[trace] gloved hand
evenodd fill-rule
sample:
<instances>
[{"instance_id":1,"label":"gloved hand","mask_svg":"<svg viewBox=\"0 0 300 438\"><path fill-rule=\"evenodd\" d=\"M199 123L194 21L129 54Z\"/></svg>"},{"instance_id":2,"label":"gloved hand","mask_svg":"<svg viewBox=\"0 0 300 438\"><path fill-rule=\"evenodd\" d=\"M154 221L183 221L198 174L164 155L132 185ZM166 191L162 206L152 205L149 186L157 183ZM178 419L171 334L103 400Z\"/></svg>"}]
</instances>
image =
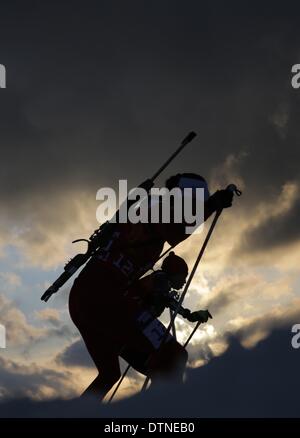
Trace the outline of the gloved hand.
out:
<instances>
[{"instance_id":1,"label":"gloved hand","mask_svg":"<svg viewBox=\"0 0 300 438\"><path fill-rule=\"evenodd\" d=\"M190 315L186 318L191 322L195 322L197 321L202 323L206 323L210 317L212 320L212 316L208 310L200 310L190 313Z\"/></svg>"},{"instance_id":2,"label":"gloved hand","mask_svg":"<svg viewBox=\"0 0 300 438\"><path fill-rule=\"evenodd\" d=\"M230 190L222 189L224 190L219 190L212 195L213 200L215 205L216 210L219 210L223 208L228 208L232 206L233 194L234 193Z\"/></svg>"}]
</instances>

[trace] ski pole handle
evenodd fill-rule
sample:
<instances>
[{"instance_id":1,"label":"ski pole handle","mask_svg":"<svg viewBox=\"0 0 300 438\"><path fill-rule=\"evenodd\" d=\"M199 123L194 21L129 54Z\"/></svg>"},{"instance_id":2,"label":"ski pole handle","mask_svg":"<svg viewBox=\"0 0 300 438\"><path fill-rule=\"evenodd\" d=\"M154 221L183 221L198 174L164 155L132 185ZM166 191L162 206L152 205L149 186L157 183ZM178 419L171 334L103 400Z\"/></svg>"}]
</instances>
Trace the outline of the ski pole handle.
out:
<instances>
[{"instance_id":1,"label":"ski pole handle","mask_svg":"<svg viewBox=\"0 0 300 438\"><path fill-rule=\"evenodd\" d=\"M239 190L235 184L229 184L226 188L226 190L228 190L234 193L235 195L240 196L242 195L242 191Z\"/></svg>"}]
</instances>

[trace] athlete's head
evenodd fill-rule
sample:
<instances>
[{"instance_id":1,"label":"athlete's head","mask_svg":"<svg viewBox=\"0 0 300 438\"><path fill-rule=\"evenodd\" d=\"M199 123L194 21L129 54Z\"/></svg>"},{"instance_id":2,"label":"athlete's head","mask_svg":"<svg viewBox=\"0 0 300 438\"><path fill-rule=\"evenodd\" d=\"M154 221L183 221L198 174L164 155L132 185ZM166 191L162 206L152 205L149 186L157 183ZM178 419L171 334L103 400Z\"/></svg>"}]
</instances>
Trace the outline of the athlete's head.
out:
<instances>
[{"instance_id":1,"label":"athlete's head","mask_svg":"<svg viewBox=\"0 0 300 438\"><path fill-rule=\"evenodd\" d=\"M183 189L186 188L190 188L194 189L199 188L204 188L204 201L206 201L210 196L207 182L203 177L197 174L193 173L183 173L181 174L179 173L173 176L166 180L165 186L170 190L176 187Z\"/></svg>"},{"instance_id":2,"label":"athlete's head","mask_svg":"<svg viewBox=\"0 0 300 438\"><path fill-rule=\"evenodd\" d=\"M163 261L161 268L163 271L167 273L170 282L172 287L177 290L182 288L185 283L188 272L188 267L184 259L178 256L172 251L171 251L167 257Z\"/></svg>"}]
</instances>

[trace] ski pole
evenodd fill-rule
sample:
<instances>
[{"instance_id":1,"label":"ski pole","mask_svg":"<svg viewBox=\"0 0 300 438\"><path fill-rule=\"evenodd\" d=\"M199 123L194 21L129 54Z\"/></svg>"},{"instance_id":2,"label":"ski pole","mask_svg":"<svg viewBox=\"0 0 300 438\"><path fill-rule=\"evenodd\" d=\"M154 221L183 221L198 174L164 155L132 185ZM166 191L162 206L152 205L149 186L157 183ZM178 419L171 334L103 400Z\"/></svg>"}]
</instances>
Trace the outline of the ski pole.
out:
<instances>
[{"instance_id":1,"label":"ski pole","mask_svg":"<svg viewBox=\"0 0 300 438\"><path fill-rule=\"evenodd\" d=\"M185 297L196 271L204 253L208 243L216 225L219 218L224 208L220 208L222 209L217 210L208 232L193 267L186 284L177 306L173 313L172 318L163 337L160 345L158 350L160 350L164 344L167 339L172 326ZM229 184L226 189L231 191L239 196L243 193L233 184ZM147 376L143 385L142 391L146 389L149 381L151 379Z\"/></svg>"},{"instance_id":2,"label":"ski pole","mask_svg":"<svg viewBox=\"0 0 300 438\"><path fill-rule=\"evenodd\" d=\"M210 228L205 240L200 251L198 258L195 263L193 270L190 275L191 279L190 280L188 285L187 283L183 293L180 301L176 311L173 311L173 317L171 317L170 325L167 330L167 334L175 325L174 321L181 305L187 292L187 290L192 279L192 274L194 274L201 259L207 245L218 219L222 212L220 209L216 214ZM130 368L129 364L120 380L109 401L110 403L113 398L115 394L120 386L125 376ZM184 345L186 347L201 323L198 322L189 336ZM235 185L232 184L227 187L227 189L234 192L238 196L242 195ZM170 247L160 256L158 260L165 256L170 250L174 248L175 245ZM149 379L147 376L143 385L143 389L145 389L148 383ZM161 343L161 347L164 341L164 337Z\"/></svg>"},{"instance_id":3,"label":"ski pole","mask_svg":"<svg viewBox=\"0 0 300 438\"><path fill-rule=\"evenodd\" d=\"M206 237L204 242L201 248L192 270L189 276L183 292L179 300L176 308L173 313L171 320L163 337L160 345L159 350L161 349L165 342L174 323L176 317L185 297L198 266L207 245L214 229L219 217L220 217L222 210L218 210L215 215L212 223ZM149 381L151 379L147 376L143 385L142 391L146 389Z\"/></svg>"},{"instance_id":4,"label":"ski pole","mask_svg":"<svg viewBox=\"0 0 300 438\"><path fill-rule=\"evenodd\" d=\"M116 387L113 392L108 401L108 405L112 401L114 397L122 383L129 370L131 367L132 366L128 364L128 365L123 374L118 382L117 386Z\"/></svg>"},{"instance_id":5,"label":"ski pole","mask_svg":"<svg viewBox=\"0 0 300 438\"><path fill-rule=\"evenodd\" d=\"M175 325L175 321L173 321L172 328L171 327L173 338L174 336L175 340L177 340L176 329ZM173 310L171 309L169 309L170 317L170 321L172 321L173 314Z\"/></svg>"},{"instance_id":6,"label":"ski pole","mask_svg":"<svg viewBox=\"0 0 300 438\"><path fill-rule=\"evenodd\" d=\"M201 323L202 322L198 321L190 335L188 337L186 341L183 346L185 348L186 348L193 336L199 327Z\"/></svg>"}]
</instances>

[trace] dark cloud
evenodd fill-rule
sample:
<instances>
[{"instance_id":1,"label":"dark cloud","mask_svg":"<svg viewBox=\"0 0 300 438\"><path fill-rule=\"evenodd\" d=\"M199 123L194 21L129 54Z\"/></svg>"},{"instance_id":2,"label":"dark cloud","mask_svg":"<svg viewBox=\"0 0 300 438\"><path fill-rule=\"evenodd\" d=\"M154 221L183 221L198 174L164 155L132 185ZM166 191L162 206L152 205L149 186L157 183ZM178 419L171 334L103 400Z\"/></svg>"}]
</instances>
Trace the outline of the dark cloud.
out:
<instances>
[{"instance_id":1,"label":"dark cloud","mask_svg":"<svg viewBox=\"0 0 300 438\"><path fill-rule=\"evenodd\" d=\"M245 278L235 278L227 280L227 283L224 278L215 290L201 298L200 306L203 308L209 308L213 315L217 315L219 312L223 312L231 305L242 298L246 297L247 289L253 285L253 279Z\"/></svg>"},{"instance_id":2,"label":"dark cloud","mask_svg":"<svg viewBox=\"0 0 300 438\"><path fill-rule=\"evenodd\" d=\"M249 227L242 236L239 247L236 252L252 254L257 252L266 251L272 251L272 249L277 249L282 247L284 251L286 246L295 243L300 240L300 229L299 225L300 209L300 201L298 198L296 201L288 211L283 211L282 213L275 216L270 216L257 225ZM278 198L277 203L280 209L280 198Z\"/></svg>"},{"instance_id":3,"label":"dark cloud","mask_svg":"<svg viewBox=\"0 0 300 438\"><path fill-rule=\"evenodd\" d=\"M298 372L300 364L300 357L299 350L293 349L291 345L292 332L289 326L273 332L269 338L261 342L254 349L246 349L242 347L236 338L231 338L229 347L225 354L220 357L212 359L208 364L198 369L188 371L188 380L183 386L162 386L146 393L142 393L109 406L100 406L98 402L77 400L65 401L54 401L37 403L27 400L17 400L1 403L0 417L30 416L37 417L167 417L175 418L224 417L299 417L298 405L299 385Z\"/></svg>"},{"instance_id":4,"label":"dark cloud","mask_svg":"<svg viewBox=\"0 0 300 438\"><path fill-rule=\"evenodd\" d=\"M79 210L75 208L77 193L82 192L77 202L94 223L96 207L95 194L99 186L116 186L119 178L127 178L133 186L153 173L170 154L184 135L193 128L200 135L174 162L157 183L162 182L167 174L185 170L199 172L213 181L215 187L229 183L236 173L228 172L219 182L215 172L228 156L244 156L236 169L246 186L244 197L235 203L232 216L242 210L250 213L255 205L277 193L283 183L299 176L299 92L291 87L291 66L298 62L300 39L297 20L299 5L283 8L280 2L272 3L272 9L257 2L220 2L204 5L192 0L188 5L180 1L150 2L99 2L91 0L86 4L79 2L28 2L26 9L19 1L5 2L1 9L0 44L0 62L7 66L7 89L0 89L0 128L1 134L0 199L3 206L0 224L0 239L4 244L11 240L10 230L23 230L18 240L31 262L39 260L44 264L60 263L65 256L64 242L58 247L56 240L59 234L69 239L68 231L74 228L74 238L84 231ZM82 197L91 202L82 202Z\"/></svg>"},{"instance_id":5,"label":"dark cloud","mask_svg":"<svg viewBox=\"0 0 300 438\"><path fill-rule=\"evenodd\" d=\"M185 170L199 172L212 180L215 186L227 184L236 174L230 172L219 182L215 172L228 156L244 156L236 169L246 187L243 199L236 202L232 216L243 210L251 213L251 208L278 191L282 184L299 175L299 92L291 87L291 66L298 62L299 40L297 13L299 6L281 8L281 3L274 2L271 9L256 2L204 4L191 0L188 5L180 1L150 2L98 2L90 0L86 5L81 2L29 2L26 8L19 2L5 2L1 9L0 44L0 62L7 66L7 89L0 90L0 129L1 133L0 198L3 206L0 225L0 238L4 244L11 240L10 230L23 230L17 241L32 264L38 260L50 266L65 259L65 242L86 233L83 223L92 231L96 208L95 193L100 186L116 186L118 179L127 178L132 186L153 173L170 154L184 135L193 128L200 135L174 162L157 183L162 182L167 174ZM76 205L80 204L90 221L82 218ZM66 238L59 247L56 242L59 235Z\"/></svg>"},{"instance_id":6,"label":"dark cloud","mask_svg":"<svg viewBox=\"0 0 300 438\"><path fill-rule=\"evenodd\" d=\"M25 366L15 361L5 359L0 356L0 394L1 398L10 399L26 397L41 399L47 396L51 395L53 396L63 391L64 396L69 397L74 396L75 392L72 386L71 373L54 370L50 368L46 368L40 367L33 363Z\"/></svg>"},{"instance_id":7,"label":"dark cloud","mask_svg":"<svg viewBox=\"0 0 300 438\"><path fill-rule=\"evenodd\" d=\"M265 314L258 317L251 318L243 323L240 327L230 330L224 334L225 338L227 336L231 337L233 335L238 338L242 340L247 339L251 339L252 336L260 335L261 334L266 336L272 331L278 329L282 329L286 327L290 327L298 321L300 321L300 304L299 300L294 300L289 307L285 308L274 308Z\"/></svg>"},{"instance_id":8,"label":"dark cloud","mask_svg":"<svg viewBox=\"0 0 300 438\"><path fill-rule=\"evenodd\" d=\"M86 349L84 342L81 339L74 342L63 350L62 352L57 355L56 360L59 364L62 364L68 366L93 367L95 366Z\"/></svg>"},{"instance_id":9,"label":"dark cloud","mask_svg":"<svg viewBox=\"0 0 300 438\"><path fill-rule=\"evenodd\" d=\"M257 203L272 199L286 181L299 179L299 92L291 87L291 66L299 61L299 5L274 2L270 5L254 1L201 3L197 1L108 2L50 1L10 1L1 2L0 33L0 61L7 67L7 89L0 91L0 121L1 143L0 178L1 225L0 240L12 228L22 232L27 243L26 251L41 261L48 260L60 250L60 257L54 257L57 264L65 255L63 236L68 230L77 238L82 223L87 224L88 208L94 218L93 205L75 200L77 192L93 202L97 188L104 185L115 185L118 178L129 178L129 184L136 184L154 172L173 150L176 143L192 128L200 135L169 168L165 175L183 170L195 171L209 177L218 185L215 169L221 166L228 155L246 157L235 166L246 187L244 195L231 211L232 221L239 208L251 216ZM292 387L293 376L299 364L299 355L289 349L289 332L282 329L252 350L244 350L235 340L225 355L201 369L189 372L189 381L184 387L144 394L110 408L101 408L103 413L149 415L148 406L159 416L285 415L296 415L296 378ZM246 232L243 250L250 252L255 248L272 249L299 238L297 222L300 207L296 206L283 216L273 217ZM2 377L13 384L12 396L27 396L29 391L21 391L27 378L32 394L39 385L64 385L59 375L26 371L26 375L3 367ZM26 407L37 415L70 415L69 407L79 402L13 402L1 405L1 415L13 416ZM88 356L79 342L71 345L58 358L61 362L88 366ZM217 310L233 302L235 295L228 297L223 294L214 302ZM66 326L50 329L53 336L73 336ZM81 405L76 414L89 415ZM205 395L199 403L199 391ZM260 330L267 329L261 321ZM229 170L225 178L232 178ZM248 326L250 334L255 328Z\"/></svg>"},{"instance_id":10,"label":"dark cloud","mask_svg":"<svg viewBox=\"0 0 300 438\"><path fill-rule=\"evenodd\" d=\"M20 6L20 2L4 2L1 12L1 62L7 65L7 90L1 90L0 104L2 145L1 193L8 203L27 198L35 192L46 194L72 187L87 187L92 196L101 184L114 184L120 177L127 177L133 185L153 172L172 150L175 142L191 129L199 130L199 140L170 168L170 172L183 168L200 171L206 174L228 154L246 148L250 153L242 172L249 187L248 199L261 197L261 193L250 193L262 185L267 190L286 180L289 175L297 173L299 97L290 85L290 66L297 62L299 40L296 7L283 9L279 3L272 4L272 9L257 2L202 4L194 0L187 4L177 1L140 3L136 1L124 2L32 2L29 7ZM269 119L283 101L290 108L285 141L279 136Z\"/></svg>"}]
</instances>

